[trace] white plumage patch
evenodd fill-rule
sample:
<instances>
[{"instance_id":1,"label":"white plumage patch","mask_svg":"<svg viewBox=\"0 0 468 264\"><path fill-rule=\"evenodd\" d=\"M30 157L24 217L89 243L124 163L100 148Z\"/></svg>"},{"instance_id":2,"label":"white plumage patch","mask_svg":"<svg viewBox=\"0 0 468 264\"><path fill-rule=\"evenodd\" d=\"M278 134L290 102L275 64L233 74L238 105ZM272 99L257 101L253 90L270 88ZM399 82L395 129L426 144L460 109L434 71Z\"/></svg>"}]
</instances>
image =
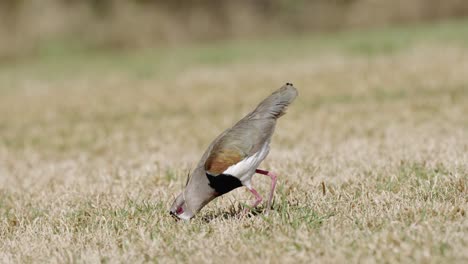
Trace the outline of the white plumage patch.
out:
<instances>
[{"instance_id":1,"label":"white plumage patch","mask_svg":"<svg viewBox=\"0 0 468 264\"><path fill-rule=\"evenodd\" d=\"M176 216L183 220L187 221L190 220L192 216L187 213L188 212L184 212L181 214Z\"/></svg>"},{"instance_id":2,"label":"white plumage patch","mask_svg":"<svg viewBox=\"0 0 468 264\"><path fill-rule=\"evenodd\" d=\"M258 152L251 156L227 168L223 173L237 177L243 184L250 181L251 178L255 171L263 160L265 159L269 152L269 142L266 142L263 146Z\"/></svg>"}]
</instances>

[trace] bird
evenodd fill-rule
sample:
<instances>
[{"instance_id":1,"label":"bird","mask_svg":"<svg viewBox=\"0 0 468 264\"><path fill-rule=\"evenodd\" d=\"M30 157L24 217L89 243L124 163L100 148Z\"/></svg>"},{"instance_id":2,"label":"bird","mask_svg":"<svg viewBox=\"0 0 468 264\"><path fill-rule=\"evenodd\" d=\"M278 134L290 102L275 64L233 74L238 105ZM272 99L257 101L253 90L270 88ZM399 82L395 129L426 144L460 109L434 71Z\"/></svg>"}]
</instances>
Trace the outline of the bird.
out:
<instances>
[{"instance_id":1,"label":"bird","mask_svg":"<svg viewBox=\"0 0 468 264\"><path fill-rule=\"evenodd\" d=\"M223 132L211 143L194 169L188 176L183 190L175 199L170 208L170 215L177 219L190 220L207 204L214 199L244 185L253 195L255 199L252 204L251 208L255 208L263 199L254 187L251 180L254 174L262 174L271 178L271 185L266 210L270 209L277 181L278 173L257 168L269 153L271 139L275 129L277 119L284 115L287 108L297 96L298 92L292 83L288 82L265 99L252 111L234 125Z\"/></svg>"}]
</instances>

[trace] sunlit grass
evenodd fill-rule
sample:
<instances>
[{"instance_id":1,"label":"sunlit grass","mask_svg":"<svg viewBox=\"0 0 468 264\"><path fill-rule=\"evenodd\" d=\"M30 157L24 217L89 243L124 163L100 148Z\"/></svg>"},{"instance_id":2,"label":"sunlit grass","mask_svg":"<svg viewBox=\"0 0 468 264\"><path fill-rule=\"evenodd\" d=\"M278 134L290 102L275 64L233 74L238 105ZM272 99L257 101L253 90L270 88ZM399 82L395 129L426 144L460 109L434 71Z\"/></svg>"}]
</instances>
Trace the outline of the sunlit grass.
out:
<instances>
[{"instance_id":1,"label":"sunlit grass","mask_svg":"<svg viewBox=\"0 0 468 264\"><path fill-rule=\"evenodd\" d=\"M464 263L468 258L467 184L468 180L468 58L465 22L441 25L346 33L278 42L262 41L193 47L144 52L136 54L46 52L43 57L1 66L0 79L0 262L137 262L300 262L347 262ZM288 80L299 88L299 97L279 121L271 152L261 167L279 172L279 182L272 211L265 216L262 205L249 217L240 217L239 212L252 198L246 190L238 189L211 203L191 222L175 222L168 214L169 204L182 187L188 171L193 168L212 139L243 116L262 99ZM253 180L263 196L268 194L269 179L258 174Z\"/></svg>"}]
</instances>

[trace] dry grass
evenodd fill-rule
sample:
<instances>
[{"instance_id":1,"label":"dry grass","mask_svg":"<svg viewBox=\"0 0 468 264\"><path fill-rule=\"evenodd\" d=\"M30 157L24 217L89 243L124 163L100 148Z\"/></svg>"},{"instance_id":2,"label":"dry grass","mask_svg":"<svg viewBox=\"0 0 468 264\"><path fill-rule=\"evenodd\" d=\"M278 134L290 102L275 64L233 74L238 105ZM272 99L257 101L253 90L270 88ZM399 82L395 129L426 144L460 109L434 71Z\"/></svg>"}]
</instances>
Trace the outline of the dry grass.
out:
<instances>
[{"instance_id":1,"label":"dry grass","mask_svg":"<svg viewBox=\"0 0 468 264\"><path fill-rule=\"evenodd\" d=\"M348 53L337 47L321 52L288 57L289 46L276 50L274 63L262 58L237 60L233 63L195 63L181 59L162 71L156 61L142 64L143 72L130 67L137 65L128 57L114 60L108 65L91 55L82 60L52 65L55 59L44 62L31 62L4 68L0 78L0 262L107 263L124 262L235 262L244 261L264 263L309 262L341 263L346 262L466 263L468 259L467 183L468 164L468 49L466 45L429 43L412 45L394 52L365 55ZM167 213L169 204L182 187L186 171L197 162L205 148L216 135L239 119L261 99L286 81L292 81L301 94L278 124L270 155L261 167L280 173L273 211L267 216L260 214L240 220L236 215L241 205L252 198L245 189L239 189L211 203L191 222L175 222ZM270 183L259 174L253 181L265 196Z\"/></svg>"}]
</instances>

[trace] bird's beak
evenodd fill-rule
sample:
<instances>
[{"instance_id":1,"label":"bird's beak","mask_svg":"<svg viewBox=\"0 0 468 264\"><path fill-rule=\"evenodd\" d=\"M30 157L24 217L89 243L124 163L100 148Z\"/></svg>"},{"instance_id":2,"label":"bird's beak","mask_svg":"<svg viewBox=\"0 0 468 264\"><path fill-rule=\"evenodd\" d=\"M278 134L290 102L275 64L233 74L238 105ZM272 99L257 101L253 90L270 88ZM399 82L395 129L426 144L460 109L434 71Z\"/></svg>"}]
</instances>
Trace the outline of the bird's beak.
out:
<instances>
[{"instance_id":1,"label":"bird's beak","mask_svg":"<svg viewBox=\"0 0 468 264\"><path fill-rule=\"evenodd\" d=\"M170 215L176 220L180 220L180 219L175 212L171 211L170 210Z\"/></svg>"}]
</instances>

